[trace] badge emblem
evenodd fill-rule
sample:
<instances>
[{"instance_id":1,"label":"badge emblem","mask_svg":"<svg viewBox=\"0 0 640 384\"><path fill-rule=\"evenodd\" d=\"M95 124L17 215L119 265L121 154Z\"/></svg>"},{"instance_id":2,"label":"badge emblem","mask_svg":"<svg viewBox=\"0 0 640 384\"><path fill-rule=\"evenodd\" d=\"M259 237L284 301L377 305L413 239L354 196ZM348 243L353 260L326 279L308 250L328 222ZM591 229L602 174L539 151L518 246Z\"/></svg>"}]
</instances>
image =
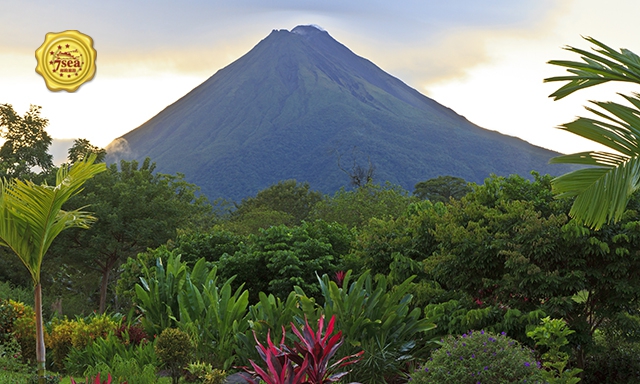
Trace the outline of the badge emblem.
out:
<instances>
[{"instance_id":1,"label":"badge emblem","mask_svg":"<svg viewBox=\"0 0 640 384\"><path fill-rule=\"evenodd\" d=\"M69 30L59 33L48 33L43 44L36 51L37 66L36 70L44 79L48 89L52 91L64 90L68 92L74 92L84 83L90 80L94 77L96 69L95 63L97 54L93 46L92 38L75 30Z\"/></svg>"}]
</instances>

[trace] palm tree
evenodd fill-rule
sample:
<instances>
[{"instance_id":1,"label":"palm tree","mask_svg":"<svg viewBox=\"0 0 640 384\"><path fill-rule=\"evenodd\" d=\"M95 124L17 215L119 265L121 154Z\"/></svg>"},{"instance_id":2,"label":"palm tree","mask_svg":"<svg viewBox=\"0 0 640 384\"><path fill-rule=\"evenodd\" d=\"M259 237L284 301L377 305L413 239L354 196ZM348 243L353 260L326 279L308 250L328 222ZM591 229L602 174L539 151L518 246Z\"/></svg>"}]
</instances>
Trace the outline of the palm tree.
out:
<instances>
[{"instance_id":1,"label":"palm tree","mask_svg":"<svg viewBox=\"0 0 640 384\"><path fill-rule=\"evenodd\" d=\"M580 117L575 121L563 125L559 128L608 147L612 152L592 151L560 156L551 159L551 163L569 163L589 166L566 174L552 180L553 190L561 196L576 196L570 212L571 216L588 226L597 229L606 223L620 220L630 198L640 185L640 95L635 93L631 95L621 95L630 105L624 105L612 102L591 101L597 108L585 107L597 117L595 118ZM548 78L544 82L569 81L549 96L557 100L584 88L612 81L630 82L640 84L640 57L627 49L615 50L592 38L584 38L596 46L590 51L567 46L567 50L581 55L582 62L553 60L548 63L566 68L570 75Z\"/></svg>"},{"instance_id":2,"label":"palm tree","mask_svg":"<svg viewBox=\"0 0 640 384\"><path fill-rule=\"evenodd\" d=\"M0 244L11 248L30 272L34 285L36 324L36 353L39 382L44 384L45 362L45 351L42 316L40 270L43 258L54 239L62 230L73 227L87 228L94 219L89 213L80 210L66 211L62 210L62 205L71 197L80 192L84 182L106 168L104 164L94 164L95 155L85 161L79 162L70 167L61 167L56 174L56 186L38 185L30 181L24 181L16 179L0 181Z\"/></svg>"}]
</instances>

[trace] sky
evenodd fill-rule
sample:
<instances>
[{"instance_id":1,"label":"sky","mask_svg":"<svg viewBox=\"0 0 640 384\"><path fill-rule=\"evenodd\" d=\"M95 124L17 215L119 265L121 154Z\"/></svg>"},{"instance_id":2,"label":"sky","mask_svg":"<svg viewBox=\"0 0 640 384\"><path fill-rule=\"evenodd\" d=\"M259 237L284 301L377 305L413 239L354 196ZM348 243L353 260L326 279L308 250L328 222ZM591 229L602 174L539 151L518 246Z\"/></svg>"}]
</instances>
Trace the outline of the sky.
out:
<instances>
[{"instance_id":1,"label":"sky","mask_svg":"<svg viewBox=\"0 0 640 384\"><path fill-rule=\"evenodd\" d=\"M42 106L41 114L50 122L47 132L56 140L52 150L57 162L63 161L66 150L74 138L86 138L94 145L105 147L114 139L134 129L247 52L274 29L292 29L298 25L316 24L353 51L427 96L452 109L481 127L521 138L533 144L564 153L601 149L594 144L557 129L559 125L590 114L583 109L589 100L622 100L616 93L639 92L640 88L615 84L600 86L554 101L548 97L560 84L543 83L543 78L565 74L564 69L545 63L553 59L580 59L562 48L569 45L585 49L592 47L581 36L591 36L616 49L626 48L640 54L640 34L636 33L640 0L420 0L402 1L360 0L342 1L324 0L220 1L210 0L78 1L0 0L0 104L11 104L21 116L33 104ZM43 43L46 33L77 30L92 37L97 54L96 76L73 93L49 91L42 77L36 73L35 50Z\"/></svg>"}]
</instances>

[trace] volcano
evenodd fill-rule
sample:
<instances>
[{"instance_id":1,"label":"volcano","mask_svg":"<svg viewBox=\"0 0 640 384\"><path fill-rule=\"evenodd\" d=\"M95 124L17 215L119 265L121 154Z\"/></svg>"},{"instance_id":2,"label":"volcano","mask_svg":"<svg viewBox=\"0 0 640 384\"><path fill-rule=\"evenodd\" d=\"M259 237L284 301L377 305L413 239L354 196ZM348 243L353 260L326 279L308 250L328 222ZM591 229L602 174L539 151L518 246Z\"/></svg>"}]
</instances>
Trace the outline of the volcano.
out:
<instances>
[{"instance_id":1,"label":"volcano","mask_svg":"<svg viewBox=\"0 0 640 384\"><path fill-rule=\"evenodd\" d=\"M373 180L378 183L391 182L411 191L416 183L442 175L449 175L480 183L491 174L504 175L519 174L529 178L531 169L543 173L559 174L567 171L566 166L548 164L549 159L558 154L518 139L479 127L448 108L425 96L384 71L370 61L355 54L323 30L314 26L298 26L291 30L274 30L245 55L221 70L139 127L117 139L107 147L110 161L151 158L160 173L183 173L187 181L197 184L210 199L224 198L238 201L282 180L291 179L309 183L313 189L329 194L350 183L350 173L359 169L373 170Z\"/></svg>"}]
</instances>

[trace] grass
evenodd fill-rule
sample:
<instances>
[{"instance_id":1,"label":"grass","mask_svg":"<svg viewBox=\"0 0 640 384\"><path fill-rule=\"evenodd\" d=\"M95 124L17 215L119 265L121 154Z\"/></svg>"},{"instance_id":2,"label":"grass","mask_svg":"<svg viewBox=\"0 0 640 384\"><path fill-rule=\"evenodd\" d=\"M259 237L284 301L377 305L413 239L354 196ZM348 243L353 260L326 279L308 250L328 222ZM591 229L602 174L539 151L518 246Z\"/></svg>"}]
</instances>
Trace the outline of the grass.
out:
<instances>
[{"instance_id":1,"label":"grass","mask_svg":"<svg viewBox=\"0 0 640 384\"><path fill-rule=\"evenodd\" d=\"M32 374L19 373L7 371L0 371L0 384L22 384L27 383ZM167 377L159 377L157 383L158 384L171 384L171 379ZM61 378L60 384L71 384L70 378L68 375ZM85 379L81 377L74 377L74 380L79 384L85 383ZM118 384L117 382L112 384Z\"/></svg>"}]
</instances>

